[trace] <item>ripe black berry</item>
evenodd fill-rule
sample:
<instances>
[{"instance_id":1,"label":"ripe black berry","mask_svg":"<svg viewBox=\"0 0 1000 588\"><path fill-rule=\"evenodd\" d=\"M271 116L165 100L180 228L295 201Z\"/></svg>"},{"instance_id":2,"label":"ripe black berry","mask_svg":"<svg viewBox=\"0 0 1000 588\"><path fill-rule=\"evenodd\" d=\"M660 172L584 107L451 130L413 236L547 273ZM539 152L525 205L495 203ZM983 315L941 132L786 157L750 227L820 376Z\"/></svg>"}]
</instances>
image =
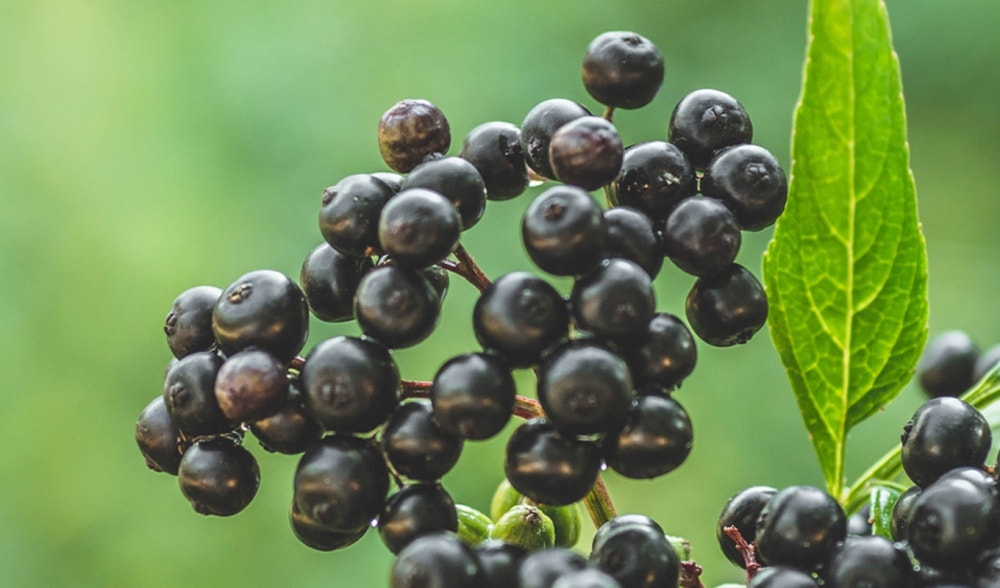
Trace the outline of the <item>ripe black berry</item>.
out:
<instances>
[{"instance_id":1,"label":"ripe black berry","mask_svg":"<svg viewBox=\"0 0 1000 588\"><path fill-rule=\"evenodd\" d=\"M178 478L182 494L190 501L195 511L205 515L230 516L242 511L253 499L259 487L260 473L256 460L246 449L227 438L221 437L195 443L185 452L178 469Z\"/></svg>"},{"instance_id":2,"label":"ripe black berry","mask_svg":"<svg viewBox=\"0 0 1000 588\"><path fill-rule=\"evenodd\" d=\"M734 526L748 543L755 543L757 530L756 523L762 510L767 503L777 492L775 488L764 486L754 486L741 491L735 495L727 502L720 515L716 528L716 536L721 549L728 560L740 567L745 567L746 563L744 557L736 547L735 542L724 531L725 527Z\"/></svg>"},{"instance_id":3,"label":"ripe black berry","mask_svg":"<svg viewBox=\"0 0 1000 588\"><path fill-rule=\"evenodd\" d=\"M688 198L678 203L665 222L662 239L664 253L682 270L693 275L702 277L716 275L728 269L736 258L742 242L742 237L736 217L725 204L713 198L696 196Z\"/></svg>"},{"instance_id":4,"label":"ripe black berry","mask_svg":"<svg viewBox=\"0 0 1000 588\"><path fill-rule=\"evenodd\" d=\"M658 274L664 262L659 238L649 217L640 210L624 206L616 206L602 212L606 227L606 256L611 257L628 259L639 265L653 280Z\"/></svg>"},{"instance_id":5,"label":"ripe black berry","mask_svg":"<svg viewBox=\"0 0 1000 588\"><path fill-rule=\"evenodd\" d=\"M582 499L591 489L599 474L601 463L600 449L593 442L560 436L546 419L538 418L526 422L516 429L508 441L505 462L505 473L512 486L520 493L537 502L548 505L566 505Z\"/></svg>"},{"instance_id":6,"label":"ripe black berry","mask_svg":"<svg viewBox=\"0 0 1000 588\"><path fill-rule=\"evenodd\" d=\"M220 409L215 394L215 382L223 360L213 352L195 352L177 361L169 370L165 379L163 397L165 405L174 424L186 434L194 436L216 434L231 430L233 426Z\"/></svg>"},{"instance_id":7,"label":"ripe black berry","mask_svg":"<svg viewBox=\"0 0 1000 588\"><path fill-rule=\"evenodd\" d=\"M480 174L489 200L501 201L513 198L524 192L528 185L528 176L520 141L520 129L512 124L504 122L489 122L476 127L466 136L459 157L470 162Z\"/></svg>"},{"instance_id":8,"label":"ripe black berry","mask_svg":"<svg viewBox=\"0 0 1000 588\"><path fill-rule=\"evenodd\" d=\"M890 527L892 538L896 541L903 541L907 539L909 519L915 502L922 490L919 486L913 486L901 494L894 506L891 516L890 523Z\"/></svg>"},{"instance_id":9,"label":"ripe black berry","mask_svg":"<svg viewBox=\"0 0 1000 588\"><path fill-rule=\"evenodd\" d=\"M484 348L497 352L513 367L526 367L536 364L544 352L569 335L569 313L566 303L556 289L543 279L526 272L513 272L502 276L483 291L476 303L473 313L473 328L477 339Z\"/></svg>"},{"instance_id":10,"label":"ripe black berry","mask_svg":"<svg viewBox=\"0 0 1000 588\"><path fill-rule=\"evenodd\" d=\"M390 588L482 588L484 581L482 571L474 553L452 533L437 533L417 538L399 553L392 566L390 578Z\"/></svg>"},{"instance_id":11,"label":"ripe black berry","mask_svg":"<svg viewBox=\"0 0 1000 588\"><path fill-rule=\"evenodd\" d=\"M651 278L643 269L630 260L618 258L603 260L597 267L576 279L570 295L570 304L576 328L621 344L638 341L655 312L656 301Z\"/></svg>"},{"instance_id":12,"label":"ripe black berry","mask_svg":"<svg viewBox=\"0 0 1000 588\"><path fill-rule=\"evenodd\" d=\"M925 348L917 365L916 374L921 387L927 395L933 398L943 396L958 396L974 383L975 369L980 353L978 347L966 333L959 331L948 331L937 336Z\"/></svg>"},{"instance_id":13,"label":"ripe black berry","mask_svg":"<svg viewBox=\"0 0 1000 588\"><path fill-rule=\"evenodd\" d=\"M293 501L289 510L289 520L293 533L297 539L305 545L314 549L322 551L331 551L347 547L355 543L366 533L370 526L365 526L356 531L345 532L333 531L326 529L303 514Z\"/></svg>"},{"instance_id":14,"label":"ripe black berry","mask_svg":"<svg viewBox=\"0 0 1000 588\"><path fill-rule=\"evenodd\" d=\"M587 567L587 561L582 555L565 548L549 548L532 552L525 558L521 564L519 575L520 579L519 588L551 588L559 578Z\"/></svg>"},{"instance_id":15,"label":"ripe black berry","mask_svg":"<svg viewBox=\"0 0 1000 588\"><path fill-rule=\"evenodd\" d=\"M421 99L409 99L400 101L382 115L378 127L378 146L383 159L390 168L401 173L408 173L428 156L437 153L443 154L447 152L451 141L450 125L442 112L429 101Z\"/></svg>"},{"instance_id":16,"label":"ripe black berry","mask_svg":"<svg viewBox=\"0 0 1000 588\"><path fill-rule=\"evenodd\" d=\"M428 337L436 326L440 315L440 301L434 289L423 275L416 270L394 265L389 265L376 268L364 276L359 284L355 302L355 313L359 325L365 334L390 348L405 348L415 345Z\"/></svg>"},{"instance_id":17,"label":"ripe black berry","mask_svg":"<svg viewBox=\"0 0 1000 588\"><path fill-rule=\"evenodd\" d=\"M285 454L297 454L305 451L322 437L323 429L314 419L307 414L303 405L303 399L297 379L290 382L288 396L283 406L273 415L257 421L250 426L251 431L265 450Z\"/></svg>"},{"instance_id":18,"label":"ripe black berry","mask_svg":"<svg viewBox=\"0 0 1000 588\"><path fill-rule=\"evenodd\" d=\"M138 418L135 427L135 439L148 467L154 471L161 471L173 475L177 474L182 455L180 433L170 416L162 395L155 398L147 405Z\"/></svg>"},{"instance_id":19,"label":"ripe black berry","mask_svg":"<svg viewBox=\"0 0 1000 588\"><path fill-rule=\"evenodd\" d=\"M300 273L300 284L313 315L325 322L340 322L354 319L353 300L361 277L373 267L371 259L366 257L352 257L341 253L324 242L315 248L304 261Z\"/></svg>"},{"instance_id":20,"label":"ripe black berry","mask_svg":"<svg viewBox=\"0 0 1000 588\"><path fill-rule=\"evenodd\" d=\"M697 362L697 348L690 330L678 317L668 313L657 313L648 323L636 342L625 347L624 358L628 361L636 388L652 387L664 390L670 390L680 385L684 378L691 374Z\"/></svg>"},{"instance_id":21,"label":"ripe black berry","mask_svg":"<svg viewBox=\"0 0 1000 588\"><path fill-rule=\"evenodd\" d=\"M579 275L596 265L603 255L606 237L606 229L600 208L587 192L579 188L570 186L555 186L542 193L529 205L522 218L522 239L528 255L540 269L554 275Z\"/></svg>"},{"instance_id":22,"label":"ripe black berry","mask_svg":"<svg viewBox=\"0 0 1000 588\"><path fill-rule=\"evenodd\" d=\"M458 244L462 227L458 211L450 201L436 191L420 188L406 188L390 200L383 209L379 223L379 241L383 251L400 265L416 268L426 267L443 259L453 251Z\"/></svg>"},{"instance_id":23,"label":"ripe black berry","mask_svg":"<svg viewBox=\"0 0 1000 588\"><path fill-rule=\"evenodd\" d=\"M757 145L745 144L727 148L717 153L709 163L701 180L700 187L704 195L721 200L732 209L743 230L757 231L772 225L783 212L787 199L787 183L784 171L775 157L767 150Z\"/></svg>"},{"instance_id":24,"label":"ripe black berry","mask_svg":"<svg viewBox=\"0 0 1000 588\"><path fill-rule=\"evenodd\" d=\"M481 440L489 438L500 432L510 419L515 404L516 386L509 367L498 356L482 353L471 353L455 357L447 361L438 371L433 380L430 394L435 419L441 428L464 439Z\"/></svg>"},{"instance_id":25,"label":"ripe black berry","mask_svg":"<svg viewBox=\"0 0 1000 588\"><path fill-rule=\"evenodd\" d=\"M549 147L549 160L554 173L559 180L567 184L577 186L589 191L598 189L612 181L620 171L623 155L623 145L616 128L608 121L601 117L585 116L576 119L562 126L552 136Z\"/></svg>"},{"instance_id":26,"label":"ripe black berry","mask_svg":"<svg viewBox=\"0 0 1000 588\"><path fill-rule=\"evenodd\" d=\"M458 527L456 507L450 495L438 483L425 483L405 486L389 497L382 513L379 517L377 527L384 544L394 553L398 553L418 537L447 531L456 532Z\"/></svg>"},{"instance_id":27,"label":"ripe black berry","mask_svg":"<svg viewBox=\"0 0 1000 588\"><path fill-rule=\"evenodd\" d=\"M765 324L768 313L768 302L763 287L754 275L739 264L733 264L729 269L718 275L698 279L687 296L685 308L688 321L695 334L709 345L723 347L746 343Z\"/></svg>"},{"instance_id":28,"label":"ripe black berry","mask_svg":"<svg viewBox=\"0 0 1000 588\"><path fill-rule=\"evenodd\" d=\"M901 459L904 471L917 486L926 487L950 469L967 466L976 467L983 465L991 446L992 434L988 423L980 412L964 401L951 397L941 397L930 400L919 407L905 427L901 437L902 445Z\"/></svg>"},{"instance_id":29,"label":"ripe black berry","mask_svg":"<svg viewBox=\"0 0 1000 588\"><path fill-rule=\"evenodd\" d=\"M529 167L539 175L551 179L556 179L549 157L549 146L552 136L564 125L577 118L592 115L585 107L575 102L564 99L549 99L535 106L526 116L521 126L520 141L525 160Z\"/></svg>"},{"instance_id":30,"label":"ripe black berry","mask_svg":"<svg viewBox=\"0 0 1000 588\"><path fill-rule=\"evenodd\" d=\"M486 187L480 174L473 164L459 157L447 157L426 162L414 168L403 182L403 189L422 188L439 193L454 205L461 218L461 229L466 230L478 223L484 213L486 204Z\"/></svg>"},{"instance_id":31,"label":"ripe black berry","mask_svg":"<svg viewBox=\"0 0 1000 588\"><path fill-rule=\"evenodd\" d=\"M510 588L518 585L518 574L522 561L527 557L528 553L524 548L497 540L488 540L476 546L475 553L482 569L487 588Z\"/></svg>"},{"instance_id":32,"label":"ripe black berry","mask_svg":"<svg viewBox=\"0 0 1000 588\"><path fill-rule=\"evenodd\" d=\"M381 211L385 204L395 193L386 183L368 174L354 174L343 179L335 185L324 190L322 197L319 218L319 227L323 236L328 243L343 254L355 257L364 257L373 255L378 249L378 224Z\"/></svg>"},{"instance_id":33,"label":"ripe black berry","mask_svg":"<svg viewBox=\"0 0 1000 588\"><path fill-rule=\"evenodd\" d=\"M621 588L621 584L613 577L597 569L591 568L587 569L571 572L559 578L552 586L552 588Z\"/></svg>"},{"instance_id":34,"label":"ripe black berry","mask_svg":"<svg viewBox=\"0 0 1000 588\"><path fill-rule=\"evenodd\" d=\"M583 58L582 71L583 82L589 94L602 104L622 109L638 109L650 103L658 92L664 78L664 61L657 47L647 39L633 32L607 32L600 35L590 43Z\"/></svg>"},{"instance_id":35,"label":"ripe black berry","mask_svg":"<svg viewBox=\"0 0 1000 588\"><path fill-rule=\"evenodd\" d=\"M326 429L339 432L367 432L384 423L397 405L400 380L398 368L387 350L376 343L363 339L341 336L326 340L316 345L307 357L300 376L306 412Z\"/></svg>"},{"instance_id":36,"label":"ripe black berry","mask_svg":"<svg viewBox=\"0 0 1000 588\"><path fill-rule=\"evenodd\" d=\"M247 349L228 358L219 370L215 384L215 395L221 411L232 423L251 422L271 416L281 409L288 397L289 386L285 365L280 362L270 353L257 349Z\"/></svg>"},{"instance_id":37,"label":"ripe black berry","mask_svg":"<svg viewBox=\"0 0 1000 588\"><path fill-rule=\"evenodd\" d=\"M687 154L696 169L705 169L715 152L725 147L752 142L752 124L746 112L736 99L724 92L708 89L701 89L690 93L678 102L671 115L668 132L669 140Z\"/></svg>"},{"instance_id":38,"label":"ripe black berry","mask_svg":"<svg viewBox=\"0 0 1000 588\"><path fill-rule=\"evenodd\" d=\"M780 491L771 498L761 512L756 525L756 547L763 561L770 565L786 565L809 571L826 560L834 546L846 538L846 515L835 499L821 489L807 486L793 486Z\"/></svg>"},{"instance_id":39,"label":"ripe black berry","mask_svg":"<svg viewBox=\"0 0 1000 588\"><path fill-rule=\"evenodd\" d=\"M223 290L213 286L197 286L184 291L175 299L165 320L164 329L168 344L175 357L180 358L197 351L208 351L215 341L212 325L212 311Z\"/></svg>"},{"instance_id":40,"label":"ripe black berry","mask_svg":"<svg viewBox=\"0 0 1000 588\"><path fill-rule=\"evenodd\" d=\"M259 347L272 353L281 361L290 361L304 345L308 335L309 310L303 292L295 282L279 272L268 270L257 270L242 276L225 289L213 311L212 324L220 350L228 356L250 347Z\"/></svg>"},{"instance_id":41,"label":"ripe black berry","mask_svg":"<svg viewBox=\"0 0 1000 588\"><path fill-rule=\"evenodd\" d=\"M627 421L622 430L605 438L602 444L603 454L609 467L624 476L635 479L650 479L673 471L685 461L691 450L693 439L693 430L689 416L682 406L673 398L653 394L639 395L632 399Z\"/></svg>"},{"instance_id":42,"label":"ripe black berry","mask_svg":"<svg viewBox=\"0 0 1000 588\"><path fill-rule=\"evenodd\" d=\"M960 476L947 476L926 487L915 500L908 523L907 540L916 558L927 565L944 569L961 569L967 567L979 552L1000 533L1000 505L995 484L987 486Z\"/></svg>"},{"instance_id":43,"label":"ripe black berry","mask_svg":"<svg viewBox=\"0 0 1000 588\"><path fill-rule=\"evenodd\" d=\"M869 586L881 588L907 588L914 583L915 573L905 550L899 548L886 538L876 535L847 537L845 542L835 548L831 557L824 567L822 574L824 585L833 588L844 588L858 586Z\"/></svg>"},{"instance_id":44,"label":"ripe black berry","mask_svg":"<svg viewBox=\"0 0 1000 588\"><path fill-rule=\"evenodd\" d=\"M809 574L798 569L785 566L767 566L759 571L749 584L747 588L817 588L818 585Z\"/></svg>"},{"instance_id":45,"label":"ripe black berry","mask_svg":"<svg viewBox=\"0 0 1000 588\"><path fill-rule=\"evenodd\" d=\"M642 211L655 221L666 219L675 205L683 199L695 195L697 191L697 180L694 169L687 157L676 145L662 141L649 141L630 146L624 151L621 169L618 175L609 186L611 195L619 205L633 207Z\"/></svg>"},{"instance_id":46,"label":"ripe black berry","mask_svg":"<svg viewBox=\"0 0 1000 588\"><path fill-rule=\"evenodd\" d=\"M680 572L680 559L673 547L663 534L649 526L636 524L619 526L604 536L600 544L596 545L590 556L590 562L617 580L623 588L677 588Z\"/></svg>"},{"instance_id":47,"label":"ripe black berry","mask_svg":"<svg viewBox=\"0 0 1000 588\"><path fill-rule=\"evenodd\" d=\"M389 419L382 432L382 448L393 469L399 474L412 480L432 481L440 479L457 463L463 448L463 439L442 429L437 423L429 401L411 401L400 406Z\"/></svg>"}]
</instances>

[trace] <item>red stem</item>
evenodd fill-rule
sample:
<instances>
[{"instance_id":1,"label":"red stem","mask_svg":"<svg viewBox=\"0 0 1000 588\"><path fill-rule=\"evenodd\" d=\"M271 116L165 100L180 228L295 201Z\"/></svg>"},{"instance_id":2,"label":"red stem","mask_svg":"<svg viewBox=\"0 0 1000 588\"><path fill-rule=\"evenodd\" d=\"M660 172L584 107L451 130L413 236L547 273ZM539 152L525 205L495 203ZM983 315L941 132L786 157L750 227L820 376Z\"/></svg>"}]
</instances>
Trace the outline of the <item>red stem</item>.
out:
<instances>
[{"instance_id":1,"label":"red stem","mask_svg":"<svg viewBox=\"0 0 1000 588\"><path fill-rule=\"evenodd\" d=\"M679 588L705 588L700 578L703 568L693 561L683 561L681 564L681 575Z\"/></svg>"},{"instance_id":2,"label":"red stem","mask_svg":"<svg viewBox=\"0 0 1000 588\"><path fill-rule=\"evenodd\" d=\"M728 526L723 528L723 532L735 543L736 548L743 558L747 575L747 584L751 581L762 566L756 561L755 554L755 550L753 544L747 542L739 531L735 526Z\"/></svg>"}]
</instances>

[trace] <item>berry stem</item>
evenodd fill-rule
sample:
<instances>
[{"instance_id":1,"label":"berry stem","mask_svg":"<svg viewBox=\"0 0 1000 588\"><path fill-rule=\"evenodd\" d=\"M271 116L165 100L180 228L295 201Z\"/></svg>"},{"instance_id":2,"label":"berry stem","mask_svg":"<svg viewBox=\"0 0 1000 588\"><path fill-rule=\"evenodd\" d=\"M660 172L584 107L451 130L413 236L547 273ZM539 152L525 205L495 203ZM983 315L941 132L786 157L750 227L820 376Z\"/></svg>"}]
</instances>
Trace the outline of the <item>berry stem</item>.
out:
<instances>
[{"instance_id":1,"label":"berry stem","mask_svg":"<svg viewBox=\"0 0 1000 588\"><path fill-rule=\"evenodd\" d=\"M437 262L439 266L460 276L474 286L481 292L491 285L491 281L481 269L463 245L459 244L454 252L457 262L447 259Z\"/></svg>"},{"instance_id":2,"label":"berry stem","mask_svg":"<svg viewBox=\"0 0 1000 588\"><path fill-rule=\"evenodd\" d=\"M583 499L583 504L596 528L599 528L617 516L616 510L602 478L598 476L591 490Z\"/></svg>"},{"instance_id":3,"label":"berry stem","mask_svg":"<svg viewBox=\"0 0 1000 588\"><path fill-rule=\"evenodd\" d=\"M679 584L679 588L704 588L704 584L702 583L700 578L703 568L693 561L683 561L681 564L681 575Z\"/></svg>"},{"instance_id":4,"label":"berry stem","mask_svg":"<svg viewBox=\"0 0 1000 588\"><path fill-rule=\"evenodd\" d=\"M603 113L602 117L609 122L613 122L613 118L615 110L614 106L607 105Z\"/></svg>"},{"instance_id":5,"label":"berry stem","mask_svg":"<svg viewBox=\"0 0 1000 588\"><path fill-rule=\"evenodd\" d=\"M723 532L735 543L736 548L740 553L744 560L747 578L748 585L762 566L755 560L755 551L753 545L747 542L737 528L731 525L723 528Z\"/></svg>"}]
</instances>

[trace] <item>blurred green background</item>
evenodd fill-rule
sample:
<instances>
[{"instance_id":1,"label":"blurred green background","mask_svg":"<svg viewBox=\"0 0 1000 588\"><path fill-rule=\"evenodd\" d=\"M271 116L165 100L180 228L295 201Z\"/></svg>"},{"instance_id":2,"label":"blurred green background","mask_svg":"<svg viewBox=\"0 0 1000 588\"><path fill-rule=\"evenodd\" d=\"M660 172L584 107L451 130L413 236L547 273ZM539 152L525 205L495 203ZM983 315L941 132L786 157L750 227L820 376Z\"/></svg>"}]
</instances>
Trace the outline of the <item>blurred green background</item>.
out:
<instances>
[{"instance_id":1,"label":"blurred green background","mask_svg":"<svg viewBox=\"0 0 1000 588\"><path fill-rule=\"evenodd\" d=\"M375 128L381 113L401 98L429 98L451 119L454 154L467 130L490 119L520 122L535 103L551 97L570 97L597 109L579 81L579 62L588 41L604 30L636 30L657 44L666 60L666 83L652 106L619 114L615 121L627 143L663 138L671 108L684 93L703 86L723 89L739 98L753 117L756 139L789 165L788 146L805 45L806 3L685 0L666 2L590 1L238 2L230 0L166 3L113 0L0 0L0 431L0 584L7 586L215 586L220 585L385 586L390 559L375 532L347 551L320 554L297 543L287 524L295 457L267 455L248 437L263 472L260 493L244 513L226 520L195 515L171 477L146 470L132 437L136 416L159 391L168 357L161 322L176 294L193 285L226 285L246 271L269 267L297 277L302 259L321 240L316 223L321 189L349 174L385 169L376 149ZM1000 341L998 252L1000 248L1000 117L997 113L1000 6L995 0L889 0L889 9L904 76L914 170L930 258L931 334L963 328L985 347ZM676 395L693 417L696 447L682 469L652 482L606 477L620 512L647 512L673 534L690 538L708 586L741 579L741 572L721 559L714 537L714 522L728 496L749 485L823 484L784 374L765 331L746 346L718 351L701 344L698 368ZM473 289L454 280L444 318L429 342L395 353L405 378L427 380L448 357L477 348L469 323ZM463 239L490 275L530 268L516 236L519 216L535 191L516 200L490 204L483 222ZM503 438L471 445L445 484L457 501L484 509L501 474ZM896 441L902 425L921 400L912 384L887 410L855 430L848 460L852 476ZM691 279L669 268L658 279L659 309L679 313ZM739 261L757 271L770 230L746 237ZM357 326L314 322L310 345L335 333L357 334ZM519 379L523 393L530 393L530 378Z\"/></svg>"}]
</instances>

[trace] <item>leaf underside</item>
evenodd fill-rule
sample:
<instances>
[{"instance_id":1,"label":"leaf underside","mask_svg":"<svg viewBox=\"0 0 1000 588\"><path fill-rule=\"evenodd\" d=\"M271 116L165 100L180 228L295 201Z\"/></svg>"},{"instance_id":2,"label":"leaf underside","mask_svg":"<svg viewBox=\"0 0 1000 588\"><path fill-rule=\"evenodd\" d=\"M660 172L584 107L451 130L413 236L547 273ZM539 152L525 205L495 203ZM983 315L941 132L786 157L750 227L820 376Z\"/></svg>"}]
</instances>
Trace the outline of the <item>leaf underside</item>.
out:
<instances>
[{"instance_id":1,"label":"leaf underside","mask_svg":"<svg viewBox=\"0 0 1000 588\"><path fill-rule=\"evenodd\" d=\"M918 223L915 189L910 169L899 65L892 47L886 8L881 0L813 0L810 10L809 41L803 88L794 123L790 190L787 209L779 220L764 259L764 280L771 307L769 322L772 340L783 362L830 491L838 497L843 486L846 435L851 428L889 403L910 379L927 337L926 248Z\"/></svg>"}]
</instances>

